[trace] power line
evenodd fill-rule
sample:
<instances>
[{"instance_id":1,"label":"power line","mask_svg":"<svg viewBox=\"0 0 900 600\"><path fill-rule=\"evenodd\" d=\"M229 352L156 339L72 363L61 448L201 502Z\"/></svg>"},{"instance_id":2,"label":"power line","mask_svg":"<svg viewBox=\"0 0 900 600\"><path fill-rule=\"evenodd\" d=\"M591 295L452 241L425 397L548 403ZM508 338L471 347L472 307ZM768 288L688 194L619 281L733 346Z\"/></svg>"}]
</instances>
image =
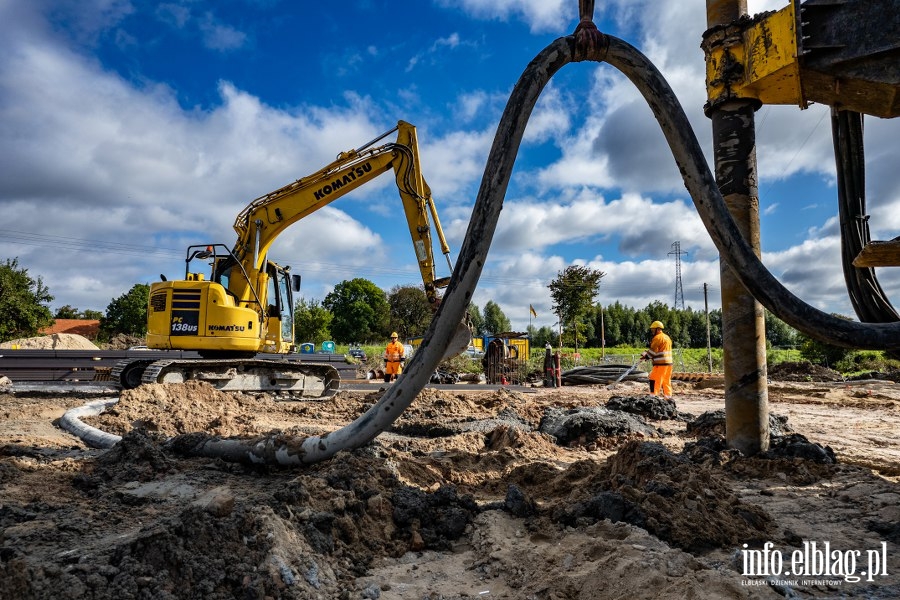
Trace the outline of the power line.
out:
<instances>
[{"instance_id":1,"label":"power line","mask_svg":"<svg viewBox=\"0 0 900 600\"><path fill-rule=\"evenodd\" d=\"M791 158L782 169L780 174L777 178L773 179L759 195L765 197L768 193L768 192L775 181L783 178L794 161L799 155L805 147L808 142L820 126L826 115L830 114L830 112L826 110L810 131L800 146Z\"/></svg>"},{"instance_id":2,"label":"power line","mask_svg":"<svg viewBox=\"0 0 900 600\"><path fill-rule=\"evenodd\" d=\"M167 256L184 256L184 251L175 249L97 240L60 236L55 236L9 230L0 228L0 240L7 240L26 245L51 247L56 249L87 250L106 250L126 254L137 254L142 255L151 254Z\"/></svg>"}]
</instances>

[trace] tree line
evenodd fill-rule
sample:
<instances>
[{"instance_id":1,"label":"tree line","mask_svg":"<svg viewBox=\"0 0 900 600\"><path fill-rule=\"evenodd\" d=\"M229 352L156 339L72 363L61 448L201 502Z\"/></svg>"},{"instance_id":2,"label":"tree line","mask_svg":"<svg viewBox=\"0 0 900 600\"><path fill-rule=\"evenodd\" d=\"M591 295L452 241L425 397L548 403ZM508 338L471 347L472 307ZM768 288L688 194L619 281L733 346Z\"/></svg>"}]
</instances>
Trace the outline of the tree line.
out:
<instances>
[{"instance_id":1,"label":"tree line","mask_svg":"<svg viewBox=\"0 0 900 600\"><path fill-rule=\"evenodd\" d=\"M649 343L649 324L657 320L662 321L675 346L687 348L722 347L722 314L720 309L709 311L695 311L690 308L677 310L659 301L652 302L642 309L627 307L617 301L605 307L594 302L605 273L582 265L571 265L558 273L548 286L551 292L552 308L562 326L556 332L546 326L530 332L534 346L541 346L548 342L554 345L597 348L622 346L641 347ZM767 311L766 322L767 344L777 347L793 347L800 342L801 336L798 332Z\"/></svg>"},{"instance_id":2,"label":"tree line","mask_svg":"<svg viewBox=\"0 0 900 600\"><path fill-rule=\"evenodd\" d=\"M722 347L722 315L719 309L710 311L676 310L661 302L653 302L642 308L627 307L618 302L603 306L593 302L604 273L574 265L561 272L550 284L554 312L563 324L560 341L560 328L528 326L533 347L540 347L549 342L554 346L587 347L643 346L647 344L649 323L661 320L676 346L698 348L707 346L707 326L710 347ZM381 343L395 330L405 339L424 335L434 313L421 286L397 286L386 292L369 280L356 278L341 282L322 300L300 298L295 305L295 339L297 343L331 340L340 343ZM85 311L66 305L54 312L48 307L54 298L40 277L33 277L12 258L0 264L0 341L33 336L59 318L99 318L101 340L107 340L119 333L141 337L146 334L147 309L150 285L136 284L124 294L111 300L105 312ZM510 321L496 302L489 300L482 309L473 303L467 308L474 335L479 336L511 331ZM811 352L828 346L815 343L767 312L766 317L766 342L773 347L809 347Z\"/></svg>"},{"instance_id":3,"label":"tree line","mask_svg":"<svg viewBox=\"0 0 900 600\"><path fill-rule=\"evenodd\" d=\"M52 326L57 319L95 319L100 321L99 335L100 341L107 341L119 333L141 337L146 334L147 309L150 285L137 284L120 297L111 300L105 312L78 309L67 304L53 312L49 305L54 298L40 276L32 278L27 269L19 267L18 258L13 258L0 263L0 342L14 339L34 337L42 330Z\"/></svg>"},{"instance_id":4,"label":"tree line","mask_svg":"<svg viewBox=\"0 0 900 600\"><path fill-rule=\"evenodd\" d=\"M402 340L424 335L432 319L433 311L422 286L396 286L386 293L374 283L361 277L338 284L322 301L315 299L300 299L295 306L295 335L297 343L313 342L317 344L328 339L342 344L357 343L381 343L389 337L392 332L397 332ZM469 320L476 335L511 331L510 321L496 302L488 301L482 310L472 303L468 308Z\"/></svg>"}]
</instances>

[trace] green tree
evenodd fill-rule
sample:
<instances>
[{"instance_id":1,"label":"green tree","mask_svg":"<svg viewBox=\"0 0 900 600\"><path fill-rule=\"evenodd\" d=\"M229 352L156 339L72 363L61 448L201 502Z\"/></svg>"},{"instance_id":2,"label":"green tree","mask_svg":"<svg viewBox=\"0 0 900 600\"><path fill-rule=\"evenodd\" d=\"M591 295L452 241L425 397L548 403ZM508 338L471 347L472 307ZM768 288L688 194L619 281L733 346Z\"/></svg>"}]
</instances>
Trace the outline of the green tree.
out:
<instances>
[{"instance_id":1,"label":"green tree","mask_svg":"<svg viewBox=\"0 0 900 600\"><path fill-rule=\"evenodd\" d=\"M723 322L721 309L715 309L710 311L710 345L714 348L721 348L723 344L722 329L722 324Z\"/></svg>"},{"instance_id":2,"label":"green tree","mask_svg":"<svg viewBox=\"0 0 900 600\"><path fill-rule=\"evenodd\" d=\"M330 326L332 319L332 314L322 306L321 302L314 299L307 301L301 298L295 305L294 312L295 341L297 345L307 342L318 344L330 338Z\"/></svg>"},{"instance_id":3,"label":"green tree","mask_svg":"<svg viewBox=\"0 0 900 600\"><path fill-rule=\"evenodd\" d=\"M799 340L799 332L785 323L772 313L765 309L765 332L767 345L780 348L791 348L797 345Z\"/></svg>"},{"instance_id":4,"label":"green tree","mask_svg":"<svg viewBox=\"0 0 900 600\"><path fill-rule=\"evenodd\" d=\"M705 312L695 311L688 309L686 314L682 320L684 324L685 331L687 335L687 342L684 347L697 348L702 348L707 346L707 339L706 316Z\"/></svg>"},{"instance_id":5,"label":"green tree","mask_svg":"<svg viewBox=\"0 0 900 600\"><path fill-rule=\"evenodd\" d=\"M550 327L546 325L536 329L533 325L529 325L528 330L531 340L531 349L544 348L548 342L553 346L556 346L558 342L558 334Z\"/></svg>"},{"instance_id":6,"label":"green tree","mask_svg":"<svg viewBox=\"0 0 900 600\"><path fill-rule=\"evenodd\" d=\"M56 319L77 319L81 318L78 309L73 307L70 305L65 305L56 310L54 317Z\"/></svg>"},{"instance_id":7,"label":"green tree","mask_svg":"<svg viewBox=\"0 0 900 600\"><path fill-rule=\"evenodd\" d=\"M106 309L106 313L100 320L100 336L107 340L119 334L142 337L146 336L149 294L150 286L146 284L135 284L128 292L112 300Z\"/></svg>"},{"instance_id":8,"label":"green tree","mask_svg":"<svg viewBox=\"0 0 900 600\"><path fill-rule=\"evenodd\" d=\"M28 271L18 267L18 258L5 260L5 264L0 265L0 341L36 336L39 330L54 324L54 320L48 304L53 300L48 288L44 286L41 278L34 279L28 275Z\"/></svg>"},{"instance_id":9,"label":"green tree","mask_svg":"<svg viewBox=\"0 0 900 600\"><path fill-rule=\"evenodd\" d=\"M368 342L385 338L389 335L390 311L385 292L371 281L361 278L340 282L324 299L323 305L333 316L330 328L333 339L339 343Z\"/></svg>"},{"instance_id":10,"label":"green tree","mask_svg":"<svg viewBox=\"0 0 900 600\"><path fill-rule=\"evenodd\" d=\"M605 273L584 266L572 265L561 271L549 285L554 313L558 315L565 328L572 328L575 334L574 339L576 348L579 332L579 328L583 328L582 318L591 307L598 292L600 282Z\"/></svg>"},{"instance_id":11,"label":"green tree","mask_svg":"<svg viewBox=\"0 0 900 600\"><path fill-rule=\"evenodd\" d=\"M391 291L388 297L388 302L390 309L390 329L399 333L401 339L423 335L431 322L433 314L431 306L425 293L421 286L396 286Z\"/></svg>"},{"instance_id":12,"label":"green tree","mask_svg":"<svg viewBox=\"0 0 900 600\"><path fill-rule=\"evenodd\" d=\"M499 305L491 300L485 304L484 313L484 333L488 333L495 334L505 332L509 332L511 328L510 320L506 317Z\"/></svg>"},{"instance_id":13,"label":"green tree","mask_svg":"<svg viewBox=\"0 0 900 600\"><path fill-rule=\"evenodd\" d=\"M802 332L798 332L798 338L800 342L800 355L806 360L814 364L824 366L830 368L834 368L838 362L846 358L853 351L850 349L832 345L811 338ZM850 321L854 320L849 317L832 312L832 316Z\"/></svg>"},{"instance_id":14,"label":"green tree","mask_svg":"<svg viewBox=\"0 0 900 600\"><path fill-rule=\"evenodd\" d=\"M630 341L628 334L634 313L633 309L623 306L620 302L616 302L606 307L603 314L603 337L607 347L611 347L628 344ZM595 329L600 330L596 320L600 315L595 318Z\"/></svg>"},{"instance_id":15,"label":"green tree","mask_svg":"<svg viewBox=\"0 0 900 600\"><path fill-rule=\"evenodd\" d=\"M78 318L94 320L99 320L103 317L103 313L99 311L89 309L85 309L81 314L82 315Z\"/></svg>"},{"instance_id":16,"label":"green tree","mask_svg":"<svg viewBox=\"0 0 900 600\"><path fill-rule=\"evenodd\" d=\"M484 318L479 308L476 304L470 302L468 309L467 309L473 333L474 336L481 336L485 334Z\"/></svg>"}]
</instances>

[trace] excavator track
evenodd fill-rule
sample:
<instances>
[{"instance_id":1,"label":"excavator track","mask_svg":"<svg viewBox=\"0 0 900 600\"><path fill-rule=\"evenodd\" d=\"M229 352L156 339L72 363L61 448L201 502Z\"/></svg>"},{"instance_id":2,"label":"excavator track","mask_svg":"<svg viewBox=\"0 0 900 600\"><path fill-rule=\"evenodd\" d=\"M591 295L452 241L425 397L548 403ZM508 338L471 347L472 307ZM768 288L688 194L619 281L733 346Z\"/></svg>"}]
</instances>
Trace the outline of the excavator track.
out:
<instances>
[{"instance_id":1,"label":"excavator track","mask_svg":"<svg viewBox=\"0 0 900 600\"><path fill-rule=\"evenodd\" d=\"M183 383L187 381L204 381L223 391L262 392L286 392L293 396L322 398L334 395L340 387L340 376L337 370L330 365L253 359L166 359L157 361L138 360L122 361L111 370L111 378L127 390L142 384L167 383Z\"/></svg>"}]
</instances>

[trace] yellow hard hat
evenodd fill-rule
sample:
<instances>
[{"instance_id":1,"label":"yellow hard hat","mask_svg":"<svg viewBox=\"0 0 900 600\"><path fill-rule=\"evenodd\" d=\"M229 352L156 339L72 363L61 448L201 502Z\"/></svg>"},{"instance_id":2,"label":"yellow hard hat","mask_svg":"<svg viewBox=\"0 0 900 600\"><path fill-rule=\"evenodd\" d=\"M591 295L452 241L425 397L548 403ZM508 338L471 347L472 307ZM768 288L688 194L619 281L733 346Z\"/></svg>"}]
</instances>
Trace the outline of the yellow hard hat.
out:
<instances>
[{"instance_id":1,"label":"yellow hard hat","mask_svg":"<svg viewBox=\"0 0 900 600\"><path fill-rule=\"evenodd\" d=\"M650 329L664 329L664 326L662 322L657 320L657 321L652 322L650 325Z\"/></svg>"},{"instance_id":2,"label":"yellow hard hat","mask_svg":"<svg viewBox=\"0 0 900 600\"><path fill-rule=\"evenodd\" d=\"M392 332L390 337L393 339L399 337L397 333L398 332Z\"/></svg>"}]
</instances>

